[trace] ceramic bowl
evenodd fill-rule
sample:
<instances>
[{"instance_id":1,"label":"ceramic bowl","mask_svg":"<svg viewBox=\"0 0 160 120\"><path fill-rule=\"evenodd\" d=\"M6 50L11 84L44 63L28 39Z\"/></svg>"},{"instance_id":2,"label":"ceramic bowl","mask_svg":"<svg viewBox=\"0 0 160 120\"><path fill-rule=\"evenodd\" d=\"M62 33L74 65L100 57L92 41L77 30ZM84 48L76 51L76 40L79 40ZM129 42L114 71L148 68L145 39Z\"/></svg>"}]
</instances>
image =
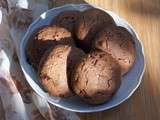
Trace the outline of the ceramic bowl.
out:
<instances>
[{"instance_id":1,"label":"ceramic bowl","mask_svg":"<svg viewBox=\"0 0 160 120\"><path fill-rule=\"evenodd\" d=\"M94 112L106 110L114 107L120 104L130 98L132 94L136 91L141 82L145 67L144 56L143 48L141 43L137 34L130 24L120 17L114 13L110 11L101 9L111 16L114 20L116 22L117 26L121 26L126 28L132 35L134 39L136 51L136 60L134 65L130 71L122 78L122 83L119 90L116 93L110 101L100 105L90 105L84 102L76 96L70 98L64 99L56 97L49 96L47 92L42 89L42 87L39 82L39 78L38 78L37 74L29 63L27 62L25 50L28 39L34 30L40 27L41 26L50 24L51 20L61 12L71 10L83 11L92 7L95 7L85 4L81 4L77 5L71 4L55 8L49 10L44 13L31 24L26 33L22 41L21 40L20 51L20 64L21 66L26 79L29 84L38 95L45 99L50 103L56 106L70 111L79 112Z\"/></svg>"}]
</instances>

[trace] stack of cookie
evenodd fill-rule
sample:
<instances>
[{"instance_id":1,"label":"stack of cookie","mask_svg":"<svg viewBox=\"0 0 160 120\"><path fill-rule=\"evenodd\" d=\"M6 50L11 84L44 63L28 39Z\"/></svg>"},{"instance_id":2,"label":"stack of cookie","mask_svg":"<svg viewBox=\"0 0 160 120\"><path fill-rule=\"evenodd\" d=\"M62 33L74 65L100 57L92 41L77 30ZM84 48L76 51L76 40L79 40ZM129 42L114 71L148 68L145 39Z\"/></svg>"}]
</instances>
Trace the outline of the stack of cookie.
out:
<instances>
[{"instance_id":1,"label":"stack of cookie","mask_svg":"<svg viewBox=\"0 0 160 120\"><path fill-rule=\"evenodd\" d=\"M116 25L112 17L105 12L101 10L95 8L91 8L82 12L76 11L66 11L61 13L53 19L50 25L42 27L33 32L33 33L29 39L26 51L28 58L28 62L32 65L39 75L41 83L50 95L63 98L70 97L76 94L85 101L90 104L101 104L111 99L116 92L119 88L121 84L121 77L126 74L130 70L134 63L136 58L135 53L135 47L133 39L131 34L124 28Z\"/></svg>"}]
</instances>

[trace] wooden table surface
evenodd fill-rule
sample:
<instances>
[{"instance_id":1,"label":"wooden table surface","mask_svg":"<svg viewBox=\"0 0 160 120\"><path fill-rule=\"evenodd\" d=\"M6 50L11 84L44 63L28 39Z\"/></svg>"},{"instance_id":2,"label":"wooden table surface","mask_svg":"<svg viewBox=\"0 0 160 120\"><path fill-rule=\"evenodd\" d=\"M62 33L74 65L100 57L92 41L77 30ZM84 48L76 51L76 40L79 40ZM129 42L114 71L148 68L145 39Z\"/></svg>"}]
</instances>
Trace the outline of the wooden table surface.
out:
<instances>
[{"instance_id":1,"label":"wooden table surface","mask_svg":"<svg viewBox=\"0 0 160 120\"><path fill-rule=\"evenodd\" d=\"M70 3L84 3L93 4L106 9L111 10L118 14L120 16L126 19L135 29L139 35L142 42L144 46L145 51L146 69L143 79L142 83L135 93L131 97L130 99L118 106L112 109L101 112L88 114L79 114L82 120L160 120L160 0L85 0L87 1L79 0L54 0L54 6L58 6Z\"/></svg>"}]
</instances>

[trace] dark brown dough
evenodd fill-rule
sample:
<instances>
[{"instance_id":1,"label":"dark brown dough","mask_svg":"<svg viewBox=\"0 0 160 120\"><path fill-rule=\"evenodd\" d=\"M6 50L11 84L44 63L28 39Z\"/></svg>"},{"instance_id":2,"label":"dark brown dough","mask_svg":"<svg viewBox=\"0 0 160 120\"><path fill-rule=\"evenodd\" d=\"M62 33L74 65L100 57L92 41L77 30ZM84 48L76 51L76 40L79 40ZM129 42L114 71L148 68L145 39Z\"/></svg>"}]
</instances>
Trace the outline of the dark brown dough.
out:
<instances>
[{"instance_id":1,"label":"dark brown dough","mask_svg":"<svg viewBox=\"0 0 160 120\"><path fill-rule=\"evenodd\" d=\"M55 24L61 27L63 27L70 31L71 32L73 36L75 36L74 33L75 24L79 16L80 12L78 11L74 11L76 10L72 11L66 11L62 12L52 20L51 24Z\"/></svg>"},{"instance_id":2,"label":"dark brown dough","mask_svg":"<svg viewBox=\"0 0 160 120\"><path fill-rule=\"evenodd\" d=\"M56 45L52 50L52 48L45 52L42 59L41 60L39 68L39 74L41 81L42 84L49 94L53 96L63 97L67 97L71 96L71 92L72 93L69 86L70 86L70 75L74 66L85 54L83 51L78 48L72 46L66 45Z\"/></svg>"},{"instance_id":3,"label":"dark brown dough","mask_svg":"<svg viewBox=\"0 0 160 120\"><path fill-rule=\"evenodd\" d=\"M55 26L45 26L40 28L33 32L33 33L29 39L27 46L26 51L30 64L37 70L40 60L45 51L51 47L52 47L58 44L74 44L74 42L69 31L64 28L57 26L53 25Z\"/></svg>"},{"instance_id":4,"label":"dark brown dough","mask_svg":"<svg viewBox=\"0 0 160 120\"><path fill-rule=\"evenodd\" d=\"M90 104L100 104L110 100L113 95L118 89L120 85L121 81L121 70L120 66L114 58L113 59L111 55L102 51L93 51L87 55L76 65L73 74L72 72L72 77L71 84L73 91L79 96Z\"/></svg>"},{"instance_id":5,"label":"dark brown dough","mask_svg":"<svg viewBox=\"0 0 160 120\"><path fill-rule=\"evenodd\" d=\"M85 50L87 52L89 52L91 48L91 44L93 39L98 32L104 27L108 27L114 25L115 25L115 23L111 16L104 12L104 11L94 8L92 8L87 10L83 12L82 12L76 24L75 28L75 32L78 40L77 41L81 48Z\"/></svg>"},{"instance_id":6,"label":"dark brown dough","mask_svg":"<svg viewBox=\"0 0 160 120\"><path fill-rule=\"evenodd\" d=\"M121 66L122 70L122 74L124 74L128 72L133 65L135 61L136 55L134 42L132 36L125 28L121 27L113 27L111 28L106 28L103 30L97 35L93 44L93 48L96 48L104 51L109 53L110 54L118 61Z\"/></svg>"}]
</instances>

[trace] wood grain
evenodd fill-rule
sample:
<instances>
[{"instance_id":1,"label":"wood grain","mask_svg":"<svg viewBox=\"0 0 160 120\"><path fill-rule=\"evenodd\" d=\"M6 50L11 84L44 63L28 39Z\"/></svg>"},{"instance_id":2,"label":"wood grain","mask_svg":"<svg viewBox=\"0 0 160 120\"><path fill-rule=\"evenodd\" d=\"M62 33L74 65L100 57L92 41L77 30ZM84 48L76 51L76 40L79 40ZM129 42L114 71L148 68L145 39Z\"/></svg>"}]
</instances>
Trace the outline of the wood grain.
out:
<instances>
[{"instance_id":1,"label":"wood grain","mask_svg":"<svg viewBox=\"0 0 160 120\"><path fill-rule=\"evenodd\" d=\"M87 1L81 0L54 0L54 6L58 6L70 3L84 3L93 4L106 9L111 10L118 14L120 16L126 19L135 29L139 35L142 42L144 46L145 51L146 69L143 79L142 83L138 89L130 99L123 103L119 106L109 110L101 112L88 114L79 114L82 120L160 120L160 0L85 0Z\"/></svg>"}]
</instances>

